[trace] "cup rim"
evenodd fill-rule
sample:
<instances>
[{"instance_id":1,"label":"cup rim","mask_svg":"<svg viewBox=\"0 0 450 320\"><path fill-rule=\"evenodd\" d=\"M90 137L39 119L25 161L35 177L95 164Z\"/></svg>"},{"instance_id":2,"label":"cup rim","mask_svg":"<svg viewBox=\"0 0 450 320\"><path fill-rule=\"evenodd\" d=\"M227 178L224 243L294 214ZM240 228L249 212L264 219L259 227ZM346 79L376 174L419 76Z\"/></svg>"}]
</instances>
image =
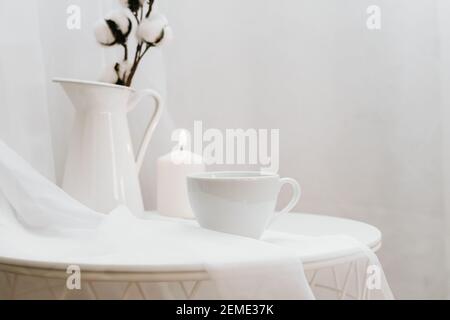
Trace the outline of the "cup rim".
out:
<instances>
[{"instance_id":1,"label":"cup rim","mask_svg":"<svg viewBox=\"0 0 450 320\"><path fill-rule=\"evenodd\" d=\"M256 171L211 171L209 172L204 172L189 174L187 177L191 179L204 180L216 181L221 180L257 180L275 178L281 177L276 173Z\"/></svg>"}]
</instances>

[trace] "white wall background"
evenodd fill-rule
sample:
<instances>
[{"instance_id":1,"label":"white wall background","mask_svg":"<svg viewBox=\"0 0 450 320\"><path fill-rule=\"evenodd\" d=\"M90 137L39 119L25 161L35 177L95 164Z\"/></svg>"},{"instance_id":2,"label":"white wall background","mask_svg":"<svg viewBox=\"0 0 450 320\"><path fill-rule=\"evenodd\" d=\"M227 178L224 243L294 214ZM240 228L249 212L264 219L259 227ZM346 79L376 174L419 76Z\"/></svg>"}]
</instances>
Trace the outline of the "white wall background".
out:
<instances>
[{"instance_id":1,"label":"white wall background","mask_svg":"<svg viewBox=\"0 0 450 320\"><path fill-rule=\"evenodd\" d=\"M369 222L379 227L384 234L384 246L380 255L395 294L400 298L442 297L446 296L444 207L443 170L443 130L445 122L440 98L440 42L436 1L367 1L363 0L275 1L250 0L246 1L171 0L168 13L177 37L167 57L169 105L175 124L189 128L195 119L202 119L206 127L231 128L281 128L280 173L298 179L303 186L304 196L297 210L353 218ZM370 32L366 27L366 8L373 4L380 5L382 12L382 30Z\"/></svg>"},{"instance_id":2,"label":"white wall background","mask_svg":"<svg viewBox=\"0 0 450 320\"><path fill-rule=\"evenodd\" d=\"M441 118L441 128L442 138L443 158L442 165L444 182L443 187L443 197L445 212L444 235L446 242L446 258L447 298L450 298L450 225L450 162L448 161L450 158L450 127L448 124L450 120L450 93L449 89L450 83L450 27L448 17L448 12L450 12L450 2L445 0L438 0L438 9L440 53L440 67L439 65L441 80L441 97L442 101L441 106L442 113Z\"/></svg>"},{"instance_id":3,"label":"white wall background","mask_svg":"<svg viewBox=\"0 0 450 320\"><path fill-rule=\"evenodd\" d=\"M442 298L448 295L450 253L444 242L450 225L446 211L450 202L447 185L449 178L448 120L449 48L450 26L448 20L450 5L444 0L299 0L249 0L245 1L191 0L159 1L172 25L177 38L164 54L157 49L138 76L136 87L154 87L165 93L167 84L167 110L152 142L141 179L146 207L155 208L155 159L171 149L170 134L175 127L192 128L193 120L203 120L205 127L226 128L280 128L280 174L298 179L305 193L297 210L359 219L377 225L383 231L384 243L380 256L395 295L400 298ZM41 107L48 103L48 116L43 107L37 128L32 121L26 124L35 132L45 132L44 127L51 127L57 182L61 177L72 115L71 106L60 89L48 81L54 76L96 79L101 66L115 53L103 51L94 43L91 25L115 4L115 0L53 0L38 1L30 0L29 10L39 14L24 25L23 36L42 40L33 42L32 66L43 64L38 71L22 68L8 69L8 61L15 57L14 46L0 56L0 97L1 107L0 128L6 128L6 116L22 119L17 110L34 110L38 99ZM16 79L34 79L46 96L23 95L22 109L13 109L15 89L24 85L6 86L12 73ZM11 129L0 131L2 139L19 137L33 145L18 152L28 153L28 159L34 160L51 154L25 138L27 132L12 134ZM142 105L130 118L134 142L138 144L150 107ZM366 27L366 8L374 3L382 9L382 30L369 32ZM66 8L71 4L78 4L82 11L82 30L66 29ZM6 2L0 1L0 11L2 36L9 22L20 18L20 10L5 10ZM50 173L51 164L41 170ZM39 141L50 141L48 136Z\"/></svg>"}]
</instances>

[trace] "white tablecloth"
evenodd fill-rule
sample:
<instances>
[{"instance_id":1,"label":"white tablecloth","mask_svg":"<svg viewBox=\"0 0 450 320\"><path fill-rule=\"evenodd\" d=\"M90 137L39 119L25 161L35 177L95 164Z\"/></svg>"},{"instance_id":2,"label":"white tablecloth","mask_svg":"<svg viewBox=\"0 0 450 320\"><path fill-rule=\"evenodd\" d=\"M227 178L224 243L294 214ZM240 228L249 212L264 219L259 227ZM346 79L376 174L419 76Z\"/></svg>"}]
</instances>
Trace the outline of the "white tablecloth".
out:
<instances>
[{"instance_id":1,"label":"white tablecloth","mask_svg":"<svg viewBox=\"0 0 450 320\"><path fill-rule=\"evenodd\" d=\"M312 247L315 251L322 244L341 246L358 254L380 269L379 288L374 289L373 298L392 298L392 294L386 281L378 260L373 252L353 239L346 236L308 237L276 232L266 232L262 241L225 234L203 229L194 223L182 223L171 221L137 219L125 208L121 206L106 216L93 211L73 199L55 185L40 175L22 159L0 141L0 183L1 201L0 222L0 256L15 256L23 259L57 261L80 264L97 264L106 265L112 261L120 261L127 265L142 265L171 264L175 259L204 265L218 294L217 298L238 299L314 299L297 252Z\"/></svg>"}]
</instances>

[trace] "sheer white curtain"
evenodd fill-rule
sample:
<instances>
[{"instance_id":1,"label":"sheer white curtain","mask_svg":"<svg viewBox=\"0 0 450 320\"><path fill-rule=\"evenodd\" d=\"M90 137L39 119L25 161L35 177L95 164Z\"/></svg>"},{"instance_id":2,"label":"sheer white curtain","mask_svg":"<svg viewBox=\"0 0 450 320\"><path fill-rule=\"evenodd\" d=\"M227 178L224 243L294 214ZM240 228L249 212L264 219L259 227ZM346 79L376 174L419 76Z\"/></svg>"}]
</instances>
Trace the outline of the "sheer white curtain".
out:
<instances>
[{"instance_id":1,"label":"sheer white curtain","mask_svg":"<svg viewBox=\"0 0 450 320\"><path fill-rule=\"evenodd\" d=\"M154 208L155 158L170 149L170 132L175 127L192 128L193 120L204 120L204 127L227 128L280 128L280 173L298 179L305 191L297 210L354 218L372 223L383 231L384 243L380 256L394 294L400 298L442 298L448 296L449 256L445 241L450 226L446 213L449 204L448 187L449 134L448 89L450 84L449 5L445 0L401 0L395 1L339 0L251 0L246 1L174 0L159 2L173 26L176 38L167 53L167 110L151 144L141 179L146 207ZM47 176L60 181L73 111L63 92L49 81L54 76L96 79L101 65L115 53L98 48L92 36L92 24L116 4L116 0L27 0L26 4L0 0L0 137ZM136 87L153 87L165 93L165 78L162 52L156 50L136 80ZM150 109L144 105L129 116L134 143L138 144ZM366 27L366 8L374 3L381 7L382 30L369 32ZM78 5L81 10L81 30L66 29L68 5Z\"/></svg>"},{"instance_id":2,"label":"sheer white curtain","mask_svg":"<svg viewBox=\"0 0 450 320\"><path fill-rule=\"evenodd\" d=\"M31 1L26 7L22 2L12 1L0 1L0 32L1 36L0 49L0 138L7 143L31 163L43 174L50 178L54 177L53 161L47 105L45 69L43 62L42 49L40 41L40 32L38 27L37 2Z\"/></svg>"}]
</instances>

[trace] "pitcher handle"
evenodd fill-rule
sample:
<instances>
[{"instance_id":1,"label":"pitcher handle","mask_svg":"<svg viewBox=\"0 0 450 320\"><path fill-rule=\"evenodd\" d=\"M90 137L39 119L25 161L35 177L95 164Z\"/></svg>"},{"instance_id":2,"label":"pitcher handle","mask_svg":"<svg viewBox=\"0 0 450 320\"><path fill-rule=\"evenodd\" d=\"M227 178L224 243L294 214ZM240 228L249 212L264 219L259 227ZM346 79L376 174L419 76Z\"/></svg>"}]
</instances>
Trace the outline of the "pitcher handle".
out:
<instances>
[{"instance_id":1,"label":"pitcher handle","mask_svg":"<svg viewBox=\"0 0 450 320\"><path fill-rule=\"evenodd\" d=\"M152 116L151 117L143 138L137 153L136 160L137 171L140 172L147 149L153 133L156 127L159 122L162 112L163 108L163 102L161 97L159 93L151 89L145 89L136 92L131 98L128 104L128 112L134 109L141 100L145 97L150 96L154 99L155 103L155 108Z\"/></svg>"}]
</instances>

